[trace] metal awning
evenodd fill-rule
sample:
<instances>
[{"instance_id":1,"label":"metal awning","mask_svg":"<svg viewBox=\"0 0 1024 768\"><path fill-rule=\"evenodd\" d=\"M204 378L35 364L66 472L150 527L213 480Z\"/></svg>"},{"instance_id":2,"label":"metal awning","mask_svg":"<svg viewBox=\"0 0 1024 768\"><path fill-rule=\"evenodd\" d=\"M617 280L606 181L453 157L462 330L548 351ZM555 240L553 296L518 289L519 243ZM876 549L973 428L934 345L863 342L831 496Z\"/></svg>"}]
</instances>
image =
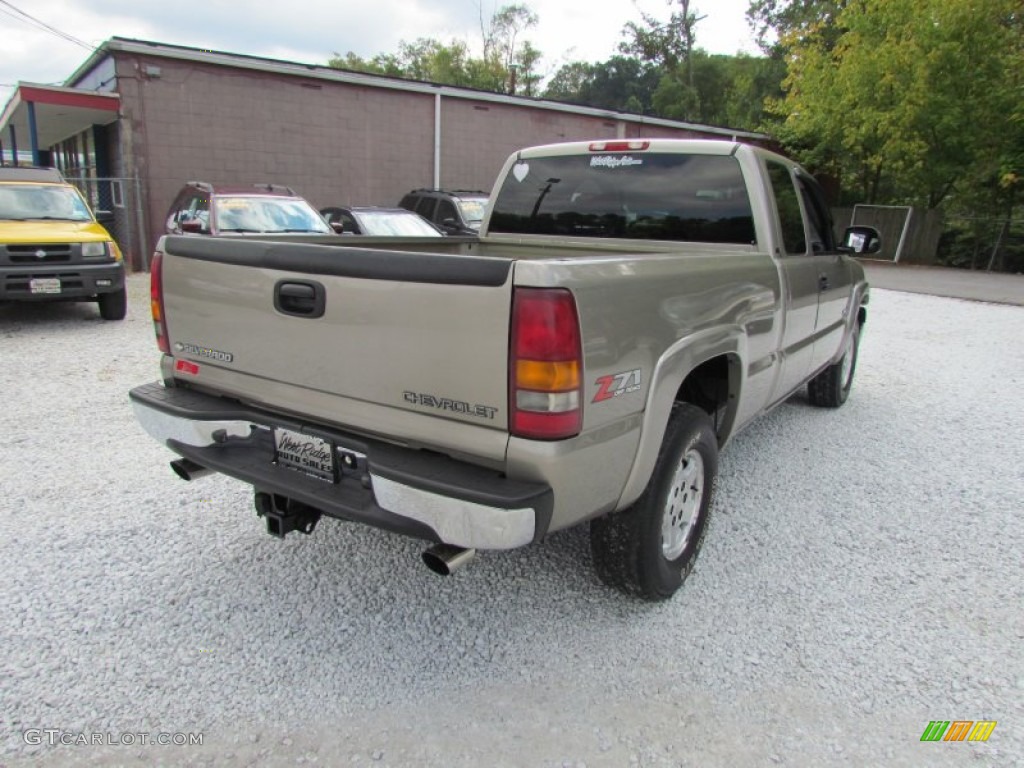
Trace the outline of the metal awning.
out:
<instances>
[{"instance_id":1,"label":"metal awning","mask_svg":"<svg viewBox=\"0 0 1024 768\"><path fill-rule=\"evenodd\" d=\"M34 162L38 162L37 152L60 142L95 125L106 125L116 121L119 115L120 98L118 94L97 92L64 87L19 83L0 116L0 139L5 149L32 150Z\"/></svg>"}]
</instances>

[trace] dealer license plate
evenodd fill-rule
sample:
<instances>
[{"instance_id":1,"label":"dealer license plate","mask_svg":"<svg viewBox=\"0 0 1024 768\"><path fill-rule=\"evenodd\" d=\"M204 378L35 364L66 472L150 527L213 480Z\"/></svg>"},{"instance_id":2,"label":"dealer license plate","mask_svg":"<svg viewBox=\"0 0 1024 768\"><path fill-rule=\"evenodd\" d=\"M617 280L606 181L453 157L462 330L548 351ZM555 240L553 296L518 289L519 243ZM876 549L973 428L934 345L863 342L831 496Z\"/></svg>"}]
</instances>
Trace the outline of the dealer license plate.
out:
<instances>
[{"instance_id":1,"label":"dealer license plate","mask_svg":"<svg viewBox=\"0 0 1024 768\"><path fill-rule=\"evenodd\" d=\"M61 282L59 278L37 278L30 280L30 292L33 294L61 294Z\"/></svg>"},{"instance_id":2,"label":"dealer license plate","mask_svg":"<svg viewBox=\"0 0 1024 768\"><path fill-rule=\"evenodd\" d=\"M337 478L334 450L330 442L321 438L281 428L274 428L275 462L279 465L305 473L329 482L335 482Z\"/></svg>"}]
</instances>

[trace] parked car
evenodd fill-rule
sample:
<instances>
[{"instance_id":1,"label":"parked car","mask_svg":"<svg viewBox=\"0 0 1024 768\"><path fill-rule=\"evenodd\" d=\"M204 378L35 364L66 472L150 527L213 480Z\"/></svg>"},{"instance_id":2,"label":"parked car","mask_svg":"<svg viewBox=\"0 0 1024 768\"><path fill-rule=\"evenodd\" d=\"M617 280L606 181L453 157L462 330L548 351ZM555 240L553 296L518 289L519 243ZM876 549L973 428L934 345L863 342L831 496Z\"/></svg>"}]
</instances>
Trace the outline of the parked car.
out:
<instances>
[{"instance_id":1,"label":"parked car","mask_svg":"<svg viewBox=\"0 0 1024 768\"><path fill-rule=\"evenodd\" d=\"M259 184L248 186L225 186L190 180L178 193L166 219L166 234L202 234L206 235L286 233L307 234L332 234L332 230L312 205L289 187L271 184Z\"/></svg>"},{"instance_id":2,"label":"parked car","mask_svg":"<svg viewBox=\"0 0 1024 768\"><path fill-rule=\"evenodd\" d=\"M488 193L480 191L469 191L463 190L447 191L428 189L417 189L405 195L399 203L400 207L416 212L440 228L448 235L474 235L478 234L488 200Z\"/></svg>"},{"instance_id":3,"label":"parked car","mask_svg":"<svg viewBox=\"0 0 1024 768\"><path fill-rule=\"evenodd\" d=\"M99 210L95 216L78 190L64 179L57 169L19 166L0 168L0 301L95 301L104 320L122 320L126 314L125 272L120 249L100 221L113 221L113 213Z\"/></svg>"},{"instance_id":4,"label":"parked car","mask_svg":"<svg viewBox=\"0 0 1024 768\"><path fill-rule=\"evenodd\" d=\"M329 207L320 209L320 213L335 230L342 234L377 236L432 237L445 235L442 230L416 213L402 208L374 207Z\"/></svg>"}]
</instances>

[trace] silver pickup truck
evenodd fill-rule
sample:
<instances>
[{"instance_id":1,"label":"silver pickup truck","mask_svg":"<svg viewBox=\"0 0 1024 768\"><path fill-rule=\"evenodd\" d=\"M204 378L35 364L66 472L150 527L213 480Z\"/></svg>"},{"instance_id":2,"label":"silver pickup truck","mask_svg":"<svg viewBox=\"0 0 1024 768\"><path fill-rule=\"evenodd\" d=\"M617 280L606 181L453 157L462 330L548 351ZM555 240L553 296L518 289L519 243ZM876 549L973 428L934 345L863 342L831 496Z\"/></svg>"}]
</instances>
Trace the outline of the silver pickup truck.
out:
<instances>
[{"instance_id":1,"label":"silver pickup truck","mask_svg":"<svg viewBox=\"0 0 1024 768\"><path fill-rule=\"evenodd\" d=\"M186 480L217 471L254 485L256 508L271 534L310 533L322 516L363 523L433 542L423 559L435 571L448 574L481 550L511 549L539 541L552 532L589 520L595 567L601 581L650 600L670 597L688 575L703 541L716 481L718 452L741 428L806 385L812 404L837 408L850 391L869 290L862 269L849 255L878 251L878 232L853 226L837 244L823 195L812 177L790 160L759 148L731 142L651 139L560 144L521 150L508 159L497 181L477 240L341 240L342 245L168 236L159 243L152 265L152 317L162 357L162 380L130 391L137 418L150 434L181 456L171 466Z\"/></svg>"}]
</instances>

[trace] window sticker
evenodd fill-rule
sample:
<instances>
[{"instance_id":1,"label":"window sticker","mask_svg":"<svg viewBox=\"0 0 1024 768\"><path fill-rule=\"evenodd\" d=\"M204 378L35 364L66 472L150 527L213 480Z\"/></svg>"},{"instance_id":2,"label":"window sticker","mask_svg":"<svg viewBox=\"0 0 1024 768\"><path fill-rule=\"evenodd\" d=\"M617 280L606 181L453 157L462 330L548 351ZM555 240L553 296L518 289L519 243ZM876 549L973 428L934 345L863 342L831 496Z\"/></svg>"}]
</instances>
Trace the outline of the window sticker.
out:
<instances>
[{"instance_id":1,"label":"window sticker","mask_svg":"<svg viewBox=\"0 0 1024 768\"><path fill-rule=\"evenodd\" d=\"M530 168L528 163L520 161L513 165L512 174L519 183L523 182L528 176Z\"/></svg>"},{"instance_id":2,"label":"window sticker","mask_svg":"<svg viewBox=\"0 0 1024 768\"><path fill-rule=\"evenodd\" d=\"M600 155L591 157L590 167L613 168L617 168L629 166L642 165L644 161L639 158L635 158L629 155L620 156L618 155Z\"/></svg>"}]
</instances>

